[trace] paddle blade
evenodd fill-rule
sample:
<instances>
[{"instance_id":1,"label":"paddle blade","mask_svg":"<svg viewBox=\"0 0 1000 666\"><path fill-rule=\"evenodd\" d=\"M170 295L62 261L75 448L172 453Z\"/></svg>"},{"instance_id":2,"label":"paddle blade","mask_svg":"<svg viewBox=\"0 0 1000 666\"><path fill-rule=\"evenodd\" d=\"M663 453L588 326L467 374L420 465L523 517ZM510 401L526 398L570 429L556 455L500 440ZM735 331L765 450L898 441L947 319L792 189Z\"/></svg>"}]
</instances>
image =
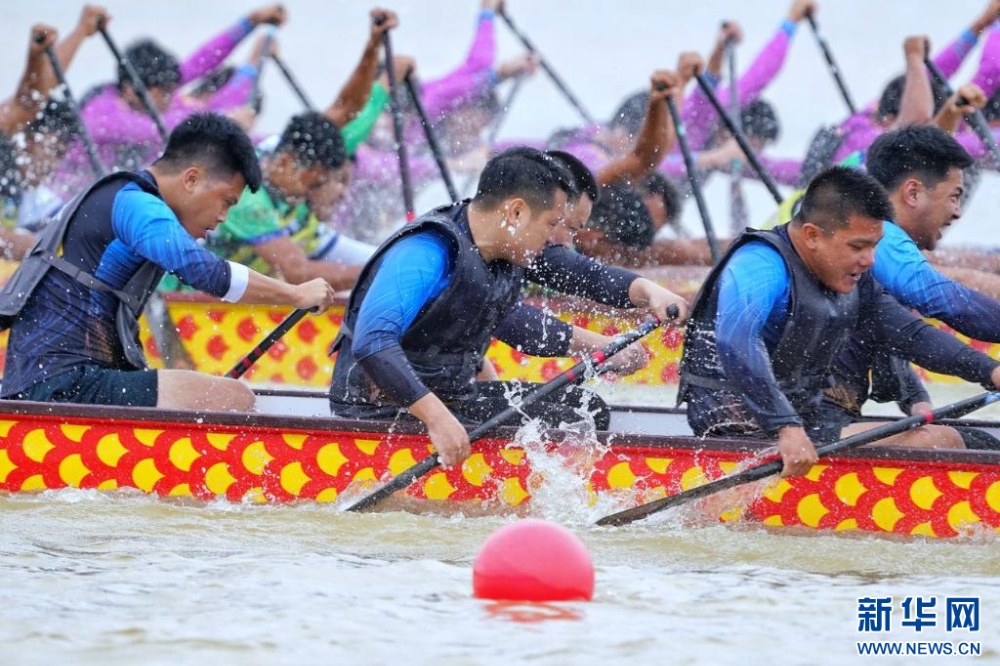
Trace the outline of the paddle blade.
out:
<instances>
[{"instance_id":1,"label":"paddle blade","mask_svg":"<svg viewBox=\"0 0 1000 666\"><path fill-rule=\"evenodd\" d=\"M359 512L374 507L395 493L408 487L416 480L429 472L440 464L437 454L433 454L404 471L395 477L379 490L375 491L348 507L346 511Z\"/></svg>"}]
</instances>

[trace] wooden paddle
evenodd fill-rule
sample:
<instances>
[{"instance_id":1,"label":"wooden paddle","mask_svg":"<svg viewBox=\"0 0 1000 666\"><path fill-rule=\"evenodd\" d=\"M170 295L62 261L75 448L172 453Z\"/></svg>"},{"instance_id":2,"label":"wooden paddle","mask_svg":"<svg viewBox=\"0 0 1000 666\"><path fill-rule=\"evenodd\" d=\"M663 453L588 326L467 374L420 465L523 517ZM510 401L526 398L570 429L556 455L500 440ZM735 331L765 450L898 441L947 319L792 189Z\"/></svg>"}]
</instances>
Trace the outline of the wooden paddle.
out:
<instances>
[{"instance_id":1,"label":"wooden paddle","mask_svg":"<svg viewBox=\"0 0 1000 666\"><path fill-rule=\"evenodd\" d=\"M296 309L283 320L264 338L229 370L225 376L234 379L239 378L282 337L292 328L307 314L318 311L314 309Z\"/></svg>"},{"instance_id":2,"label":"wooden paddle","mask_svg":"<svg viewBox=\"0 0 1000 666\"><path fill-rule=\"evenodd\" d=\"M609 358L659 327L663 322L654 318L644 323L632 331L620 335L604 348L596 351L556 377L525 395L517 406L513 406L494 416L469 432L469 442L474 442L482 438L499 425L522 413L523 409L572 384L580 383L605 364ZM440 461L438 454L434 453L402 472L381 488L373 492L347 508L348 511L361 511L372 508L399 490L404 489L439 465ZM668 313L673 319L679 314L676 306L670 306Z\"/></svg>"},{"instance_id":3,"label":"wooden paddle","mask_svg":"<svg viewBox=\"0 0 1000 666\"><path fill-rule=\"evenodd\" d=\"M596 524L618 526L630 523L671 507L678 506L709 495L741 485L766 478L780 472L784 466L781 460L773 460L685 491L606 516L598 520ZM957 418L1000 400L1000 393L988 392L923 414L910 416L816 448L818 456L823 457L861 446L947 418Z\"/></svg>"}]
</instances>

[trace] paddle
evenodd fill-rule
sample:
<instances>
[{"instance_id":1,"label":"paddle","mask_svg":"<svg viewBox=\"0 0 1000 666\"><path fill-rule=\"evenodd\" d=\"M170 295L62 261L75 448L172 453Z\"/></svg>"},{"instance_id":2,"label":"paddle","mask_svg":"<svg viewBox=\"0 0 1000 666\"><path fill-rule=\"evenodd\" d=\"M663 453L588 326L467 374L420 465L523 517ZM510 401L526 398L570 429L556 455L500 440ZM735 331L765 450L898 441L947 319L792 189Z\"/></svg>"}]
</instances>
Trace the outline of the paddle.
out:
<instances>
[{"instance_id":1,"label":"paddle","mask_svg":"<svg viewBox=\"0 0 1000 666\"><path fill-rule=\"evenodd\" d=\"M311 111L316 109L290 70L286 65L281 57L277 54L272 54L268 57L273 61L280 71L293 91L300 100L305 108Z\"/></svg>"},{"instance_id":2,"label":"paddle","mask_svg":"<svg viewBox=\"0 0 1000 666\"><path fill-rule=\"evenodd\" d=\"M731 233L734 237L749 225L748 214L746 204L742 190L742 165L738 160L734 160L731 166L730 187L730 225ZM729 111L736 127L742 130L741 111L737 78L736 51L736 45L732 37L726 39L724 49L727 62L727 70L729 90ZM728 22L723 22L723 28L728 28Z\"/></svg>"},{"instance_id":3,"label":"paddle","mask_svg":"<svg viewBox=\"0 0 1000 666\"><path fill-rule=\"evenodd\" d=\"M816 40L823 54L829 69L844 100L849 109L851 115L855 115L857 112L854 104L827 42L820 32L814 16L810 11L806 16Z\"/></svg>"},{"instance_id":4,"label":"paddle","mask_svg":"<svg viewBox=\"0 0 1000 666\"><path fill-rule=\"evenodd\" d=\"M976 109L973 113L965 116L966 121L989 152L996 164L1000 166L1000 150L988 122L980 109ZM926 52L924 59L924 64L949 98L954 92L950 86L947 79ZM961 97L956 103L960 106L966 106L969 102Z\"/></svg>"},{"instance_id":5,"label":"paddle","mask_svg":"<svg viewBox=\"0 0 1000 666\"><path fill-rule=\"evenodd\" d=\"M264 66L270 54L275 37L277 28L273 25L268 25L266 29L265 36L261 51L260 59L256 75L254 79L251 93L248 99L250 105L254 105L260 96L260 90Z\"/></svg>"},{"instance_id":6,"label":"paddle","mask_svg":"<svg viewBox=\"0 0 1000 666\"><path fill-rule=\"evenodd\" d=\"M697 169L686 135L686 130L675 101L672 97L666 97L666 103L674 125L678 143L681 149L688 179L695 197L696 202L703 224L713 263L718 262L721 256L718 241L715 234L714 228L699 180Z\"/></svg>"},{"instance_id":7,"label":"paddle","mask_svg":"<svg viewBox=\"0 0 1000 666\"><path fill-rule=\"evenodd\" d=\"M628 524L668 508L676 506L734 487L766 478L780 472L783 466L781 459L754 466L742 471L682 492L603 517L595 524L618 526ZM1000 393L988 392L929 412L904 418L817 448L817 453L821 458L867 444L947 418L957 418L994 402L1000 401Z\"/></svg>"},{"instance_id":8,"label":"paddle","mask_svg":"<svg viewBox=\"0 0 1000 666\"><path fill-rule=\"evenodd\" d=\"M695 76L700 87L743 151L751 165L767 188L779 206L784 200L772 176L759 160L754 150L750 145L746 136L735 120L723 107L711 86L702 73L698 72Z\"/></svg>"},{"instance_id":9,"label":"paddle","mask_svg":"<svg viewBox=\"0 0 1000 666\"><path fill-rule=\"evenodd\" d=\"M114 58L125 70L134 90L156 126L158 132L163 140L167 140L169 134L162 117L149 95L148 91L131 62L122 54L104 26L103 21L99 19L98 29Z\"/></svg>"},{"instance_id":10,"label":"paddle","mask_svg":"<svg viewBox=\"0 0 1000 666\"><path fill-rule=\"evenodd\" d=\"M470 442L474 442L482 438L495 428L519 414L523 409L572 384L576 384L588 378L593 371L601 367L609 358L659 327L663 323L658 319L651 319L632 331L619 335L603 349L597 350L548 382L539 386L523 397L519 405L510 407L489 419L468 433ZM347 508L348 511L360 511L372 508L396 492L406 488L419 478L425 475L440 464L438 454L434 453L402 472L381 488L373 492ZM670 306L668 313L673 319L679 314L676 306Z\"/></svg>"},{"instance_id":11,"label":"paddle","mask_svg":"<svg viewBox=\"0 0 1000 666\"><path fill-rule=\"evenodd\" d=\"M579 101L545 59L537 50L532 42L517 28L504 10L497 13L512 32L522 43L524 47L538 58L538 63L555 85L586 122L591 125L595 124L593 117L589 114Z\"/></svg>"},{"instance_id":12,"label":"paddle","mask_svg":"<svg viewBox=\"0 0 1000 666\"><path fill-rule=\"evenodd\" d=\"M274 330L265 337L227 372L225 376L236 379L240 377L281 338L290 330L307 314L318 311L314 309L296 309L277 325Z\"/></svg>"},{"instance_id":13,"label":"paddle","mask_svg":"<svg viewBox=\"0 0 1000 666\"><path fill-rule=\"evenodd\" d=\"M442 150L435 131L431 124L421 100L420 94L411 74L407 73L404 79L404 83L417 113L427 141L449 195L454 203L459 201L460 197L444 158Z\"/></svg>"},{"instance_id":14,"label":"paddle","mask_svg":"<svg viewBox=\"0 0 1000 666\"><path fill-rule=\"evenodd\" d=\"M398 93L390 35L388 31L382 34L386 74L389 85L390 108L393 122L394 135L396 140L396 150L399 163L402 189L407 222L413 221L416 217L414 197L409 168L404 132L402 114L398 99ZM375 16L374 21L377 25L383 23L387 18L383 15Z\"/></svg>"},{"instance_id":15,"label":"paddle","mask_svg":"<svg viewBox=\"0 0 1000 666\"><path fill-rule=\"evenodd\" d=\"M52 46L46 46L45 52L53 70L56 78L63 90L63 96L72 116L78 133L86 151L88 159L95 175L99 178L105 175L105 170L99 159L94 142L83 122L79 111L79 107L72 93L59 60ZM40 44L44 39L44 35L38 35L35 40Z\"/></svg>"}]
</instances>

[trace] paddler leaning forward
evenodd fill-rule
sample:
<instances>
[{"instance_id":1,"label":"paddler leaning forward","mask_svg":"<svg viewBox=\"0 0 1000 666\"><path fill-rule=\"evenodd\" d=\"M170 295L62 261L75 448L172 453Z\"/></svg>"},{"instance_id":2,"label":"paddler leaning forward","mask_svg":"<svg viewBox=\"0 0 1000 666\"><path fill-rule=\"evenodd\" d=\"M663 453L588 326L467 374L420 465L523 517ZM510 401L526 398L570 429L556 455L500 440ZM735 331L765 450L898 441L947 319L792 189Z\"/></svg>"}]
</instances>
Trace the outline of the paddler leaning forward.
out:
<instances>
[{"instance_id":1,"label":"paddler leaning forward","mask_svg":"<svg viewBox=\"0 0 1000 666\"><path fill-rule=\"evenodd\" d=\"M884 291L871 275L876 246L883 234L883 219L892 219L892 207L882 186L868 175L840 166L821 173L808 187L799 213L787 224L768 231L748 231L741 235L709 276L695 302L687 327L681 365L680 403L686 401L688 420L695 434L777 439L785 476L806 474L818 458L814 444L835 441L841 437L840 426L821 419L822 389L830 385L832 360L853 329L862 337L932 371L955 375L992 389L1000 385L1000 364L913 315Z\"/></svg>"}]
</instances>

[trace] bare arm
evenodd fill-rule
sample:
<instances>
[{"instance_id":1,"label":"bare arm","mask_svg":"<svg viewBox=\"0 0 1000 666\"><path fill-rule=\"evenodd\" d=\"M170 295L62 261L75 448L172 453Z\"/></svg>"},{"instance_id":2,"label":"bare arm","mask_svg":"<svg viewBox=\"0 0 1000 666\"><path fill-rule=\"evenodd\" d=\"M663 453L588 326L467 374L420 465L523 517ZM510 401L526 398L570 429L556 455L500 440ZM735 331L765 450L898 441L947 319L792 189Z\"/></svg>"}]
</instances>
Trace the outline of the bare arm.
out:
<instances>
[{"instance_id":1,"label":"bare arm","mask_svg":"<svg viewBox=\"0 0 1000 666\"><path fill-rule=\"evenodd\" d=\"M380 8L376 8L371 11L372 24L369 38L365 45L361 59L352 74L335 99L323 112L326 117L338 127L343 127L357 115L366 103L377 74L379 55L383 40L383 35L398 25L398 18L394 12Z\"/></svg>"},{"instance_id":2,"label":"bare arm","mask_svg":"<svg viewBox=\"0 0 1000 666\"><path fill-rule=\"evenodd\" d=\"M335 296L334 291L323 279L317 279L296 285L281 281L250 270L248 284L245 292L238 302L252 304L289 305L299 309L318 308L323 311L332 304Z\"/></svg>"},{"instance_id":3,"label":"bare arm","mask_svg":"<svg viewBox=\"0 0 1000 666\"><path fill-rule=\"evenodd\" d=\"M320 278L326 281L335 290L349 289L354 286L362 266L351 266L326 261L309 259L301 248L296 243L286 236L262 243L255 246L256 253L290 284L300 284L313 279Z\"/></svg>"},{"instance_id":4,"label":"bare arm","mask_svg":"<svg viewBox=\"0 0 1000 666\"><path fill-rule=\"evenodd\" d=\"M68 69L76 53L83 41L96 33L100 25L107 26L112 18L105 8L95 5L85 5L83 9L77 26L53 48L64 71Z\"/></svg>"},{"instance_id":5,"label":"bare arm","mask_svg":"<svg viewBox=\"0 0 1000 666\"><path fill-rule=\"evenodd\" d=\"M924 124L930 122L933 116L933 98L929 76L924 61L924 56L929 50L929 41L926 36L910 36L904 42L904 50L906 61L906 71L904 87L900 103L900 110L894 126L899 127L914 124Z\"/></svg>"},{"instance_id":6,"label":"bare arm","mask_svg":"<svg viewBox=\"0 0 1000 666\"><path fill-rule=\"evenodd\" d=\"M607 164L596 175L598 183L603 185L619 180L640 181L653 171L669 152L676 140L674 129L668 117L665 101L669 95L676 94L682 90L679 75L666 70L657 70L652 76L649 102L645 119L631 151L626 155Z\"/></svg>"},{"instance_id":7,"label":"bare arm","mask_svg":"<svg viewBox=\"0 0 1000 666\"><path fill-rule=\"evenodd\" d=\"M42 23L32 27L27 62L14 96L0 103L0 132L10 135L15 133L34 118L44 107L46 96L54 82L54 76L45 56L45 48L54 44L56 37L55 29Z\"/></svg>"},{"instance_id":8,"label":"bare arm","mask_svg":"<svg viewBox=\"0 0 1000 666\"><path fill-rule=\"evenodd\" d=\"M985 107L987 99L982 89L974 83L969 83L962 86L948 99L934 118L933 123L945 131L954 134L958 129L961 122L965 116Z\"/></svg>"}]
</instances>

